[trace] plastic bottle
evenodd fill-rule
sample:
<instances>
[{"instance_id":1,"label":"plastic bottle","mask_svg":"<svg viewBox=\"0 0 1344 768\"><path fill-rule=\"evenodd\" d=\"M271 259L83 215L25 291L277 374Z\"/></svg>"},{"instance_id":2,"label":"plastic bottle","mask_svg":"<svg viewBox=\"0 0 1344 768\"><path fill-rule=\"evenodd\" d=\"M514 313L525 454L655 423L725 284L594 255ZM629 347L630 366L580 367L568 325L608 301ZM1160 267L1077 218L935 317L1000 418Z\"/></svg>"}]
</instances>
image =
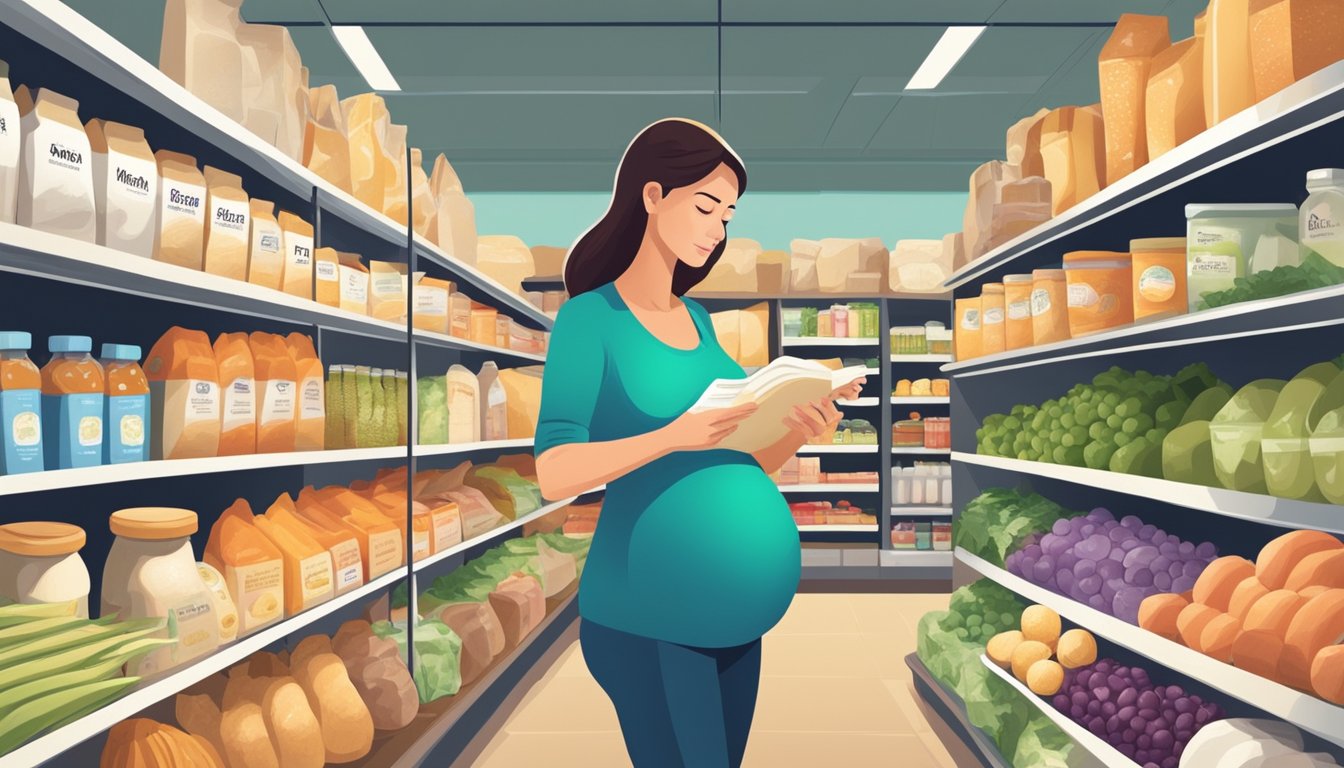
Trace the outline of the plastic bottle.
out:
<instances>
[{"instance_id":1,"label":"plastic bottle","mask_svg":"<svg viewBox=\"0 0 1344 768\"><path fill-rule=\"evenodd\" d=\"M31 347L31 334L24 332L0 332L0 432L4 432L0 439L0 476L40 471L44 469L41 414L41 374L26 353Z\"/></svg>"},{"instance_id":2,"label":"plastic bottle","mask_svg":"<svg viewBox=\"0 0 1344 768\"><path fill-rule=\"evenodd\" d=\"M45 464L48 469L63 469L96 466L102 464L104 432L103 423L105 382L102 367L90 355L92 340L86 336L51 336L48 346L53 358L41 369Z\"/></svg>"},{"instance_id":3,"label":"plastic bottle","mask_svg":"<svg viewBox=\"0 0 1344 768\"><path fill-rule=\"evenodd\" d=\"M1344 169L1317 169L1308 172L1306 186L1309 196L1300 208L1299 228L1302 246L1318 254L1337 266L1344 267Z\"/></svg>"},{"instance_id":4,"label":"plastic bottle","mask_svg":"<svg viewBox=\"0 0 1344 768\"><path fill-rule=\"evenodd\" d=\"M104 344L101 350L101 363L106 383L103 418L106 429L103 454L103 464L115 464L145 461L148 457L150 426L150 392L147 379L139 364L142 349L136 345Z\"/></svg>"}]
</instances>

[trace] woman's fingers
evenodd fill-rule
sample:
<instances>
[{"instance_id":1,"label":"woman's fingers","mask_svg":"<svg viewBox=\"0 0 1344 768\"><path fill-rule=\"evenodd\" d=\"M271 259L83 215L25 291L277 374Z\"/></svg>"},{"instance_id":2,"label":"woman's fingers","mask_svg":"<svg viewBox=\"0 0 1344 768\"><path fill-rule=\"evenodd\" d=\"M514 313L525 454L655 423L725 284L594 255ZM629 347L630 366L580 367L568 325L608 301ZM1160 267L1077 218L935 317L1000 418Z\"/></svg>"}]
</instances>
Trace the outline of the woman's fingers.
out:
<instances>
[{"instance_id":1,"label":"woman's fingers","mask_svg":"<svg viewBox=\"0 0 1344 768\"><path fill-rule=\"evenodd\" d=\"M742 405L724 409L720 409L710 421L711 426L718 426L726 424L734 424L743 420L750 416L758 409L758 405L754 403L748 403Z\"/></svg>"}]
</instances>

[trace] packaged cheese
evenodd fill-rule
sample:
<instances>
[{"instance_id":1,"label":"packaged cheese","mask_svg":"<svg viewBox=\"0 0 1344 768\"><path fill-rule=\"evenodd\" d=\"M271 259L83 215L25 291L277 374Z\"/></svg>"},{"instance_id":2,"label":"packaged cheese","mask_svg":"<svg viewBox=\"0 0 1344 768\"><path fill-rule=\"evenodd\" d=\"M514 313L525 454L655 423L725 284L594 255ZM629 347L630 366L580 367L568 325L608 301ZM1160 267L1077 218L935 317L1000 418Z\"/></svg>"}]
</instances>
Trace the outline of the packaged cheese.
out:
<instances>
[{"instance_id":1,"label":"packaged cheese","mask_svg":"<svg viewBox=\"0 0 1344 768\"><path fill-rule=\"evenodd\" d=\"M256 385L252 353L246 333L220 334L213 346L218 371L221 396L220 412L221 422L218 455L223 456L252 454L256 452Z\"/></svg>"},{"instance_id":2,"label":"packaged cheese","mask_svg":"<svg viewBox=\"0 0 1344 768\"><path fill-rule=\"evenodd\" d=\"M335 249L327 247L314 248L313 255L314 285L314 299L320 304L327 306L340 307L340 291L339 254Z\"/></svg>"},{"instance_id":3,"label":"packaged cheese","mask_svg":"<svg viewBox=\"0 0 1344 768\"><path fill-rule=\"evenodd\" d=\"M1158 157L1203 131L1205 126L1202 66L1204 38L1193 37L1175 43L1154 56L1150 65L1145 100L1145 129L1149 160Z\"/></svg>"},{"instance_id":4,"label":"packaged cheese","mask_svg":"<svg viewBox=\"0 0 1344 768\"><path fill-rule=\"evenodd\" d=\"M274 546L282 554L285 607L285 615L292 616L328 600L333 596L333 566L330 553L304 532L283 526L265 516L255 516L254 525Z\"/></svg>"},{"instance_id":5,"label":"packaged cheese","mask_svg":"<svg viewBox=\"0 0 1344 768\"><path fill-rule=\"evenodd\" d=\"M531 251L521 239L509 235L479 236L476 251L476 266L483 272L491 277L512 292L518 294L522 293L522 281L532 276L535 272Z\"/></svg>"},{"instance_id":6,"label":"packaged cheese","mask_svg":"<svg viewBox=\"0 0 1344 768\"><path fill-rule=\"evenodd\" d=\"M283 560L280 551L254 526L251 508L245 500L239 499L221 514L211 528L202 559L223 575L240 617L239 636L245 636L282 618L284 602Z\"/></svg>"},{"instance_id":7,"label":"packaged cheese","mask_svg":"<svg viewBox=\"0 0 1344 768\"><path fill-rule=\"evenodd\" d=\"M0 59L0 223L15 223L22 148L21 122L18 105L14 101L8 77L8 64ZM149 219L152 226L152 214Z\"/></svg>"},{"instance_id":8,"label":"packaged cheese","mask_svg":"<svg viewBox=\"0 0 1344 768\"><path fill-rule=\"evenodd\" d=\"M1210 127L1255 104L1255 81L1251 61L1250 28L1250 10L1252 0L1210 0L1207 11L1203 74L1206 125Z\"/></svg>"},{"instance_id":9,"label":"packaged cheese","mask_svg":"<svg viewBox=\"0 0 1344 768\"><path fill-rule=\"evenodd\" d=\"M274 214L274 204L268 201L253 198L250 202L251 231L248 264L248 282L281 291L283 285L284 257L282 251L283 234Z\"/></svg>"},{"instance_id":10,"label":"packaged cheese","mask_svg":"<svg viewBox=\"0 0 1344 768\"><path fill-rule=\"evenodd\" d=\"M282 210L279 215L278 222L282 237L282 258L283 268L281 288L284 292L302 298L313 299L313 226L296 215Z\"/></svg>"},{"instance_id":11,"label":"packaged cheese","mask_svg":"<svg viewBox=\"0 0 1344 768\"><path fill-rule=\"evenodd\" d=\"M323 450L325 431L325 398L323 368L310 337L302 333L292 332L284 340L294 364L298 391L295 415L295 451Z\"/></svg>"},{"instance_id":12,"label":"packaged cheese","mask_svg":"<svg viewBox=\"0 0 1344 768\"><path fill-rule=\"evenodd\" d=\"M1147 163L1145 108L1145 96L1152 58L1170 45L1167 17L1122 13L1099 57L1099 77L1105 138L1106 170L1106 184L1112 184Z\"/></svg>"},{"instance_id":13,"label":"packaged cheese","mask_svg":"<svg viewBox=\"0 0 1344 768\"><path fill-rule=\"evenodd\" d=\"M297 385L296 366L284 339L276 335L254 331L249 337L249 345L253 354L256 385L257 453L290 452L295 450L296 439Z\"/></svg>"},{"instance_id":14,"label":"packaged cheese","mask_svg":"<svg viewBox=\"0 0 1344 768\"><path fill-rule=\"evenodd\" d=\"M382 144L383 156L385 162L383 204L383 213L404 227L408 222L407 173L407 126L389 123L384 130L384 139Z\"/></svg>"},{"instance_id":15,"label":"packaged cheese","mask_svg":"<svg viewBox=\"0 0 1344 768\"><path fill-rule=\"evenodd\" d=\"M449 443L467 443L481 441L480 407L481 395L477 378L466 368L458 363L450 367L446 375L447 398L449 417Z\"/></svg>"},{"instance_id":16,"label":"packaged cheese","mask_svg":"<svg viewBox=\"0 0 1344 768\"><path fill-rule=\"evenodd\" d=\"M351 192L351 177L350 144L336 87L329 84L310 89L308 93L308 115L304 138L302 162L309 169L344 191Z\"/></svg>"},{"instance_id":17,"label":"packaged cheese","mask_svg":"<svg viewBox=\"0 0 1344 768\"><path fill-rule=\"evenodd\" d=\"M478 241L473 204L466 196L459 178L445 156L439 153L431 170L430 187L436 202L435 215L429 226L431 240L451 258L466 264L476 264Z\"/></svg>"},{"instance_id":18,"label":"packaged cheese","mask_svg":"<svg viewBox=\"0 0 1344 768\"><path fill-rule=\"evenodd\" d=\"M232 0L169 0L165 5L158 67L164 74L233 120L242 123L245 115L245 105L241 85L243 81L243 51L235 33L242 23L239 17L239 3Z\"/></svg>"},{"instance_id":19,"label":"packaged cheese","mask_svg":"<svg viewBox=\"0 0 1344 768\"><path fill-rule=\"evenodd\" d=\"M455 287L453 282L430 277L423 277L415 285L413 324L417 328L447 335L449 334L449 297Z\"/></svg>"},{"instance_id":20,"label":"packaged cheese","mask_svg":"<svg viewBox=\"0 0 1344 768\"><path fill-rule=\"evenodd\" d=\"M35 97L26 86L20 86L13 95L20 115L19 125L23 138L15 221L20 225L89 242L96 240L96 207L89 139L77 114L78 104L75 100L46 89L39 89Z\"/></svg>"},{"instance_id":21,"label":"packaged cheese","mask_svg":"<svg viewBox=\"0 0 1344 768\"><path fill-rule=\"evenodd\" d=\"M349 145L351 182L351 191L356 198L375 210L383 211L383 197L386 185L385 175L387 167L382 148L382 137L379 132L388 117L384 100L375 93L366 93L342 100L341 105Z\"/></svg>"},{"instance_id":22,"label":"packaged cheese","mask_svg":"<svg viewBox=\"0 0 1344 768\"><path fill-rule=\"evenodd\" d=\"M1250 0L1249 36L1251 67L1254 78L1254 97L1257 102L1266 99L1292 84L1344 58L1344 18L1337 3L1327 0Z\"/></svg>"},{"instance_id":23,"label":"packaged cheese","mask_svg":"<svg viewBox=\"0 0 1344 768\"><path fill-rule=\"evenodd\" d=\"M157 164L140 128L94 118L85 127L92 153L92 167L96 207L96 240L98 244L143 257L152 257L155 235L157 193L159 188ZM3 170L0 170L0 221L13 221L13 192L7 196L4 190ZM5 136L0 131L0 168L3 164ZM4 99L9 95L0 83L0 109L7 103ZM17 119L13 135L17 149Z\"/></svg>"},{"instance_id":24,"label":"packaged cheese","mask_svg":"<svg viewBox=\"0 0 1344 768\"><path fill-rule=\"evenodd\" d=\"M339 309L366 316L369 312L369 269L362 264L357 254L338 252L339 296Z\"/></svg>"},{"instance_id":25,"label":"packaged cheese","mask_svg":"<svg viewBox=\"0 0 1344 768\"><path fill-rule=\"evenodd\" d=\"M1021 119L1007 130L1006 159L1008 164L1018 166L1023 177L1044 176L1044 167L1040 155L1041 126L1044 118L1050 110L1042 108L1032 115Z\"/></svg>"},{"instance_id":26,"label":"packaged cheese","mask_svg":"<svg viewBox=\"0 0 1344 768\"><path fill-rule=\"evenodd\" d=\"M174 326L165 333L150 350L143 367L150 384L153 428L151 454L154 460L218 456L221 424L221 397L216 359L206 334Z\"/></svg>"},{"instance_id":27,"label":"packaged cheese","mask_svg":"<svg viewBox=\"0 0 1344 768\"><path fill-rule=\"evenodd\" d=\"M202 270L206 219L205 208L206 187L204 178L191 156L160 149L154 154L158 164L160 187L158 201L158 221L154 251L154 259L197 270Z\"/></svg>"},{"instance_id":28,"label":"packaged cheese","mask_svg":"<svg viewBox=\"0 0 1344 768\"><path fill-rule=\"evenodd\" d=\"M325 549L330 556L333 572L333 595L338 596L364 584L364 572L359 543L353 533L347 528L327 528L312 522L298 513L296 503L286 494L281 494L266 512L266 517L281 527L288 529L296 535L308 537Z\"/></svg>"},{"instance_id":29,"label":"packaged cheese","mask_svg":"<svg viewBox=\"0 0 1344 768\"><path fill-rule=\"evenodd\" d=\"M246 280L251 231L250 226L250 200L243 190L241 177L205 165L203 176L206 187L206 203L207 219L204 240L204 271L237 280Z\"/></svg>"},{"instance_id":30,"label":"packaged cheese","mask_svg":"<svg viewBox=\"0 0 1344 768\"><path fill-rule=\"evenodd\" d=\"M426 238L430 237L430 225L435 215L437 203L431 190L429 178L423 167L423 154L420 148L411 148L410 153L410 184L411 188L410 205L410 213L412 220L412 229L416 234Z\"/></svg>"}]
</instances>

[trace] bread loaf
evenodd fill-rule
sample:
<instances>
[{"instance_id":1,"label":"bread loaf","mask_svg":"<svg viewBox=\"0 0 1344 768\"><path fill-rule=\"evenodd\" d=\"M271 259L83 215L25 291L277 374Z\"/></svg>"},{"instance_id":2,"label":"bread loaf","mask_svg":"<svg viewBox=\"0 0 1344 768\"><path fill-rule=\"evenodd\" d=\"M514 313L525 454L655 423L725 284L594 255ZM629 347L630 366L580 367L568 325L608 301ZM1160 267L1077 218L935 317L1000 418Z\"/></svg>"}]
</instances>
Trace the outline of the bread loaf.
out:
<instances>
[{"instance_id":1,"label":"bread loaf","mask_svg":"<svg viewBox=\"0 0 1344 768\"><path fill-rule=\"evenodd\" d=\"M351 681L341 659L331 651L330 641L323 635L308 637L292 652L290 662L293 674L306 695L312 709L321 725L326 762L339 764L353 761L366 755L371 748L374 729L371 715Z\"/></svg>"},{"instance_id":2,"label":"bread loaf","mask_svg":"<svg viewBox=\"0 0 1344 768\"><path fill-rule=\"evenodd\" d=\"M1259 553L1256 562L1256 574L1264 585L1272 590L1284 588L1291 573L1302 560L1314 553L1344 547L1340 540L1327 533L1311 530L1298 530L1280 536L1266 544Z\"/></svg>"},{"instance_id":3,"label":"bread loaf","mask_svg":"<svg viewBox=\"0 0 1344 768\"><path fill-rule=\"evenodd\" d=\"M419 702L416 687L402 658L395 639L376 637L368 621L352 620L342 625L332 641L333 650L342 660L352 683L369 710L374 727L378 730L395 730L407 726L418 712Z\"/></svg>"},{"instance_id":4,"label":"bread loaf","mask_svg":"<svg viewBox=\"0 0 1344 768\"><path fill-rule=\"evenodd\" d=\"M545 614L545 602L540 585L535 578L521 574L515 574L502 581L489 596L489 603L496 613L504 630L506 647L514 648L539 625Z\"/></svg>"},{"instance_id":5,"label":"bread loaf","mask_svg":"<svg viewBox=\"0 0 1344 768\"><path fill-rule=\"evenodd\" d=\"M224 695L224 704L220 728L220 738L224 748L224 757L230 766L245 766L249 768L281 768L281 764L266 724L266 719L259 696L255 695L254 681L245 674L231 676Z\"/></svg>"},{"instance_id":6,"label":"bread loaf","mask_svg":"<svg viewBox=\"0 0 1344 768\"><path fill-rule=\"evenodd\" d=\"M1335 704L1344 705L1344 645L1333 645L1321 649L1316 655L1312 664L1311 673L1312 688L1318 696Z\"/></svg>"},{"instance_id":7,"label":"bread loaf","mask_svg":"<svg viewBox=\"0 0 1344 768\"><path fill-rule=\"evenodd\" d=\"M1155 56L1151 62L1145 98L1145 116L1147 148L1150 162L1203 131L1205 127L1202 68L1203 64L1203 38L1193 37L1175 43Z\"/></svg>"},{"instance_id":8,"label":"bread loaf","mask_svg":"<svg viewBox=\"0 0 1344 768\"><path fill-rule=\"evenodd\" d=\"M1337 0L1251 0L1249 26L1250 55L1256 101L1267 99L1288 86L1344 58L1344 18Z\"/></svg>"},{"instance_id":9,"label":"bread loaf","mask_svg":"<svg viewBox=\"0 0 1344 768\"><path fill-rule=\"evenodd\" d=\"M1344 642L1344 589L1332 589L1311 599L1297 611L1285 636L1283 654L1279 666L1279 673L1284 683L1303 690L1310 690L1311 666L1317 654L1324 648Z\"/></svg>"},{"instance_id":10,"label":"bread loaf","mask_svg":"<svg viewBox=\"0 0 1344 768\"><path fill-rule=\"evenodd\" d=\"M1249 19L1251 0L1210 0L1205 23L1206 32L1204 50L1204 83L1206 124L1210 127L1255 104L1255 88L1250 56Z\"/></svg>"},{"instance_id":11,"label":"bread loaf","mask_svg":"<svg viewBox=\"0 0 1344 768\"><path fill-rule=\"evenodd\" d=\"M1041 159L1040 146L1042 121L1050 110L1042 108L1032 115L1021 119L1008 129L1007 136L1006 157L1008 164L1020 166L1023 178L1044 176L1044 167Z\"/></svg>"},{"instance_id":12,"label":"bread loaf","mask_svg":"<svg viewBox=\"0 0 1344 768\"><path fill-rule=\"evenodd\" d=\"M1233 592L1228 605L1228 613L1240 621L1244 622L1251 607L1261 598L1271 592L1254 576L1250 576L1243 579Z\"/></svg>"},{"instance_id":13,"label":"bread loaf","mask_svg":"<svg viewBox=\"0 0 1344 768\"><path fill-rule=\"evenodd\" d=\"M271 677L260 702L279 764L285 768L321 768L325 763L325 751L321 726L303 690L292 676Z\"/></svg>"},{"instance_id":14,"label":"bread loaf","mask_svg":"<svg viewBox=\"0 0 1344 768\"><path fill-rule=\"evenodd\" d=\"M1237 586L1246 578L1255 575L1255 565L1244 558L1236 556L1225 556L1213 560L1201 573L1194 586L1194 594L1195 602L1211 607L1220 612L1227 612L1230 599Z\"/></svg>"},{"instance_id":15,"label":"bread loaf","mask_svg":"<svg viewBox=\"0 0 1344 768\"><path fill-rule=\"evenodd\" d=\"M1122 13L1099 57L1099 79L1105 130L1106 164L1106 184L1112 184L1147 163L1145 96L1152 58L1170 45L1166 16L1151 16Z\"/></svg>"}]
</instances>

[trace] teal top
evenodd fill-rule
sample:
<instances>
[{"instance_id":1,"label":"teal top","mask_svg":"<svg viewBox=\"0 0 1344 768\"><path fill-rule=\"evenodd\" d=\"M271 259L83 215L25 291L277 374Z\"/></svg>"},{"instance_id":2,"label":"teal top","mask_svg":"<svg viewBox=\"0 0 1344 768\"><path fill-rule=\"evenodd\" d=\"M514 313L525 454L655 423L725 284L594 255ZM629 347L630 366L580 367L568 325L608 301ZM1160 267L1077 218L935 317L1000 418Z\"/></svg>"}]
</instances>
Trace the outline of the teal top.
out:
<instances>
[{"instance_id":1,"label":"teal top","mask_svg":"<svg viewBox=\"0 0 1344 768\"><path fill-rule=\"evenodd\" d=\"M795 594L801 571L800 541L795 523L779 490L752 456L737 450L678 451L649 463L609 483L579 591L581 617L610 628L655 639L699 647L729 647L756 641L782 617ZM719 346L708 313L698 303L684 298L701 340L694 349L678 349L662 342L641 325L611 283L567 301L558 314L549 345L535 445L536 454L565 443L610 441L647 433L671 422L691 406L714 378L743 378L744 370Z\"/></svg>"}]
</instances>

